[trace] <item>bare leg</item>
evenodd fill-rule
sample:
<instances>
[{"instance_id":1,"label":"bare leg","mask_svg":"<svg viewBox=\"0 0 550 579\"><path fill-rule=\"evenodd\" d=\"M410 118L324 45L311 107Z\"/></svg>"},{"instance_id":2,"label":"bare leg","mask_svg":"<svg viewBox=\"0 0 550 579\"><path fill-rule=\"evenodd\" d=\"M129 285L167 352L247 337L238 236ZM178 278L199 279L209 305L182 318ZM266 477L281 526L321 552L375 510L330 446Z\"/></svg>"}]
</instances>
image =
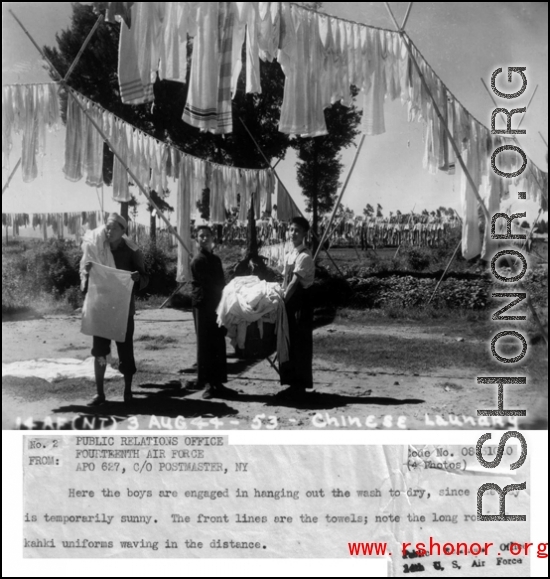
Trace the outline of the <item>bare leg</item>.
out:
<instances>
[{"instance_id":1,"label":"bare leg","mask_svg":"<svg viewBox=\"0 0 550 579\"><path fill-rule=\"evenodd\" d=\"M97 393L96 397L92 400L91 404L94 405L100 404L105 401L104 384L104 378L106 370L107 363L105 357L94 357L94 370Z\"/></svg>"}]
</instances>

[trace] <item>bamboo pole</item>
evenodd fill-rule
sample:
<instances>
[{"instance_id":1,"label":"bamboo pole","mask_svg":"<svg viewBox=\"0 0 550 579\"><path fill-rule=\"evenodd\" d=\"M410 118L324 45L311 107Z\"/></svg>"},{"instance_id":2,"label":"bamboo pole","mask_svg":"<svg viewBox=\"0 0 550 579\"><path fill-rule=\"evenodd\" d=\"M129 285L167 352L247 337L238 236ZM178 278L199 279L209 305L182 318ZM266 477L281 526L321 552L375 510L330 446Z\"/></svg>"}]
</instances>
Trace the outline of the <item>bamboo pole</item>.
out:
<instances>
[{"instance_id":1,"label":"bamboo pole","mask_svg":"<svg viewBox=\"0 0 550 579\"><path fill-rule=\"evenodd\" d=\"M14 176L22 161L22 158L19 158L14 168L9 176L7 181L5 185L3 186L2 191L2 195L6 192Z\"/></svg>"},{"instance_id":2,"label":"bamboo pole","mask_svg":"<svg viewBox=\"0 0 550 579\"><path fill-rule=\"evenodd\" d=\"M358 159L360 152L364 143L366 136L364 133L361 138L360 142L357 148L353 161L344 184L341 191L337 201L334 206L332 214L328 224L324 231L314 256L314 261L316 260L331 227L341 202L350 180L352 174Z\"/></svg>"}]
</instances>

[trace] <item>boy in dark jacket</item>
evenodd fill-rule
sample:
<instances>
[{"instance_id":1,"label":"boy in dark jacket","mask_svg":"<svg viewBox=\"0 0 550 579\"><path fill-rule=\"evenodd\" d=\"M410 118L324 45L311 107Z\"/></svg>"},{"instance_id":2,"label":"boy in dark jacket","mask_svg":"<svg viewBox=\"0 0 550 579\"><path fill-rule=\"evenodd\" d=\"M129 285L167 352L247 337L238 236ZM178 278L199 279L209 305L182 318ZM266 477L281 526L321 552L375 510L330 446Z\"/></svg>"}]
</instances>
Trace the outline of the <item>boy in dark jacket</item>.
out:
<instances>
[{"instance_id":1,"label":"boy in dark jacket","mask_svg":"<svg viewBox=\"0 0 550 579\"><path fill-rule=\"evenodd\" d=\"M204 387L202 398L207 399L218 397L231 397L237 393L222 385L227 379L225 329L218 326L216 309L221 299L225 282L221 259L212 253L214 240L212 230L207 226L200 226L197 233L198 253L191 262L192 284L192 297L193 311L197 341L197 381L199 386Z\"/></svg>"}]
</instances>

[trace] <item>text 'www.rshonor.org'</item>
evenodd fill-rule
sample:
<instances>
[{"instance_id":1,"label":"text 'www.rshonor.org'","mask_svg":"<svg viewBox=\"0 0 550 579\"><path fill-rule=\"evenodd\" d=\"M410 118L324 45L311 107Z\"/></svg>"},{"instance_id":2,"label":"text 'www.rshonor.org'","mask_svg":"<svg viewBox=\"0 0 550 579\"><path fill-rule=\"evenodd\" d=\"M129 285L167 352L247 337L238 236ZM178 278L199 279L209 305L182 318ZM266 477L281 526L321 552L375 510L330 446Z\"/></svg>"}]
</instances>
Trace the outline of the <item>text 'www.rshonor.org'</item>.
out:
<instances>
[{"instance_id":1,"label":"text 'www.rshonor.org'","mask_svg":"<svg viewBox=\"0 0 550 579\"><path fill-rule=\"evenodd\" d=\"M490 542L440 542L431 537L425 542L418 542L414 544L407 542L401 543L401 554L404 560L421 558L433 556L483 556L496 555L496 566L505 565L522 564L521 559L514 559L510 556L529 556L536 552L536 557L545 560L548 556L548 542L535 544L531 542L521 543L514 542L497 544ZM385 542L349 542L348 547L349 556L359 556L374 557L392 556L391 547ZM424 570L424 565L420 563L405 565L408 572ZM431 564L437 569L440 563L436 561ZM480 562L474 565L483 566Z\"/></svg>"}]
</instances>

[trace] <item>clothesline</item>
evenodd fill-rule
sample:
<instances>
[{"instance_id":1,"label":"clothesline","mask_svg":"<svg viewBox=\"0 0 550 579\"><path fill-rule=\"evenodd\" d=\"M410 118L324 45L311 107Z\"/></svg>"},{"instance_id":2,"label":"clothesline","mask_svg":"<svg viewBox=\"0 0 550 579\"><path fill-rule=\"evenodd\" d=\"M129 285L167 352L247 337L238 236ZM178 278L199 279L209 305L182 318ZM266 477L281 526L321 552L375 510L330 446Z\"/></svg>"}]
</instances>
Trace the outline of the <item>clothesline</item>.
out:
<instances>
[{"instance_id":1,"label":"clothesline","mask_svg":"<svg viewBox=\"0 0 550 579\"><path fill-rule=\"evenodd\" d=\"M395 30L377 26L359 22L348 19L342 17L338 17L330 15L326 13L307 7L295 2L289 2L290 5L294 6L299 9L310 12L336 19L340 21L346 22L354 25L363 26L366 28L388 32L395 32Z\"/></svg>"},{"instance_id":2,"label":"clothesline","mask_svg":"<svg viewBox=\"0 0 550 579\"><path fill-rule=\"evenodd\" d=\"M226 165L198 157L182 150L172 143L162 141L139 128L106 109L99 104L90 99L75 89L71 89L83 100L95 107L112 116L115 120L128 126L134 131L138 132L145 137L154 141L160 145L168 147L176 151L186 157L201 162L207 163L213 167L237 169L241 171L253 172L269 170L267 169L258 169L237 167L233 165Z\"/></svg>"},{"instance_id":3,"label":"clothesline","mask_svg":"<svg viewBox=\"0 0 550 579\"><path fill-rule=\"evenodd\" d=\"M271 46L271 51L263 52L261 48L257 54L255 45L252 50L254 58L271 61L274 57L279 61L289 82L289 73L292 77L293 71L287 72L284 65L284 57L281 61L281 56L285 57L285 51L282 45L283 41L283 20L285 17L285 5L292 9L296 13L307 13L315 15L316 20L313 25L314 29L318 24L318 19L323 19L328 22L345 23L354 27L352 31L342 29L342 44L338 48L335 44L331 50L342 50L341 57L345 59L338 64L348 66L351 72L357 64L348 64L347 59L353 60L357 58L353 51L361 50L365 51L366 42L370 41L358 37L358 31L365 29L366 30L383 32L386 37L384 44L377 48L376 43L369 45L369 51L374 51L373 54L368 53L368 58L371 58L387 60L388 56L391 58L399 58L397 52L403 53L403 40L397 31L370 25L323 13L313 9L302 6L294 2L270 3L271 2L259 3L243 3L252 6L248 11L256 11L255 15L241 16L248 8L236 8L235 13L232 20L226 24L228 34L234 35L233 41L238 45L245 40L240 27L232 21L242 17L241 27L245 24L249 27L256 27L257 34L273 34L272 31L265 33L262 27L264 22L272 23L274 27L281 27L280 38L276 38L279 32L275 32L275 41L279 46ZM180 24L178 26L182 26L181 22L183 18L187 18L190 22L185 24L185 35L195 36L197 45L194 49L194 60L198 59L203 46L204 40L202 36L203 32L200 28L206 26L216 26L211 22L215 17L215 13L205 15L201 21L200 12L194 12L197 3L184 2L178 4L187 5L186 12L178 15ZM213 113L206 114L206 111L212 111L211 105L217 106L213 103L204 103L203 101L208 99L207 95L199 95L194 100L192 87L190 86L190 96L188 96L188 104L191 111L186 115L184 112L184 120L195 126L208 129L212 128L209 123L208 119L203 118L200 113L195 114L195 111L205 110L205 118ZM463 113L470 117L483 128L488 131L487 127L472 115L447 87L429 64L413 42L411 41L415 51L423 66L441 85L444 95L451 98L463 109ZM162 21L158 25L158 34L173 34L172 24L167 24L164 22L173 16L168 14L168 9L165 5L163 8L159 8L159 15L161 10L166 10L166 12L162 12L162 16L151 13L144 14L139 13L132 18L132 23L137 26L136 19L141 23L141 19L158 17ZM314 58L317 47L313 44L322 40L318 36L316 30L310 38L304 40L310 43L311 50L300 56L307 59ZM250 79L249 75L256 76L258 71L252 71L247 70L247 92L261 92L261 88L258 83L259 79ZM349 87L343 86L341 90L345 91L338 97L333 96L333 102L346 97L344 96ZM160 68L153 62L151 70L155 75L161 73ZM124 11L129 14L136 10L135 6L127 6ZM377 134L384 131L383 127L379 130L375 128L370 134ZM415 114L419 121L422 118L427 121L424 114ZM112 5L113 9L115 3L100 3L103 8L106 5ZM256 39L251 39L249 34L246 41L256 43ZM301 25L303 27L307 25L305 20L301 24L297 23L297 27ZM190 80L190 85L194 86L194 75ZM322 135L322 129L316 128L317 133ZM233 74L238 77L241 69L237 67L238 72ZM296 64L298 68L303 65L298 60ZM293 129L289 127L290 130L283 130L292 134ZM181 62L181 67L187 67L186 63ZM173 80L179 80L185 82L184 78L177 78ZM352 85L354 78L349 78L348 80ZM360 75L363 73L358 70L353 71ZM374 78L370 81L376 83L378 79ZM164 54L164 58L168 59L171 57ZM350 51L350 55L345 53L346 49ZM319 119L320 125L324 125L323 121ZM372 69L367 73L372 75ZM230 132L224 129L220 132ZM289 23L290 16L286 16ZM408 61L406 56L403 62ZM329 37L332 36L329 29ZM181 36L179 42L183 42ZM265 41L269 43L269 37ZM402 95L402 99L408 99ZM285 101L282 108L285 109ZM126 25L122 24L123 30ZM330 42L336 41L331 38ZM252 66L256 67L255 61ZM121 32L121 43L122 41L122 30ZM316 70L313 75L318 74ZM298 133L301 131L296 127ZM386 99L389 94L386 92ZM190 100L194 101L189 105ZM424 102L421 107L424 109ZM207 10L207 8L202 8L202 10ZM410 64L405 65L410 68ZM220 18L225 17L221 14ZM329 43L328 38L325 42ZM370 132L367 128L366 133ZM278 54L275 54L278 48ZM376 68L376 62L373 67ZM193 20L197 17L197 21ZM251 63L247 62L247 66ZM365 78L362 82L366 82ZM426 112L422 109L422 113ZM379 50L383 51L378 53Z\"/></svg>"},{"instance_id":4,"label":"clothesline","mask_svg":"<svg viewBox=\"0 0 550 579\"><path fill-rule=\"evenodd\" d=\"M330 19L335 21L347 23L358 27L372 30L376 30L391 34L393 38L399 37L398 32L392 29L372 25L321 12L312 8L306 7L295 2L288 2L287 4L297 10L315 14L322 18ZM449 89L429 64L422 53L411 38L407 35L415 50L425 66L428 66L430 70L442 84L445 90L465 111L472 118L480 125L488 130L486 126L475 117ZM113 6L118 3L106 2L94 3L97 7ZM131 13L131 6L124 10ZM193 4L184 2L183 4ZM271 3L262 3L266 5ZM279 13L281 9L279 5Z\"/></svg>"},{"instance_id":5,"label":"clothesline","mask_svg":"<svg viewBox=\"0 0 550 579\"><path fill-rule=\"evenodd\" d=\"M164 142L126 121L114 113L111 112L78 91L74 89L70 89L84 101L95 108L111 116L116 121L124 124L145 137L154 141L159 144L170 148L178 152L182 155L191 159L206 163L214 167L237 169L241 171L250 172L264 171L269 169L259 169L242 167L238 167L231 165L226 165L212 161L203 159L182 150L172 143ZM52 81L51 82L31 83L16 83L2 84L3 88L18 87L50 86L55 85L62 87L61 81ZM5 103L5 97L3 92L3 108Z\"/></svg>"}]
</instances>

